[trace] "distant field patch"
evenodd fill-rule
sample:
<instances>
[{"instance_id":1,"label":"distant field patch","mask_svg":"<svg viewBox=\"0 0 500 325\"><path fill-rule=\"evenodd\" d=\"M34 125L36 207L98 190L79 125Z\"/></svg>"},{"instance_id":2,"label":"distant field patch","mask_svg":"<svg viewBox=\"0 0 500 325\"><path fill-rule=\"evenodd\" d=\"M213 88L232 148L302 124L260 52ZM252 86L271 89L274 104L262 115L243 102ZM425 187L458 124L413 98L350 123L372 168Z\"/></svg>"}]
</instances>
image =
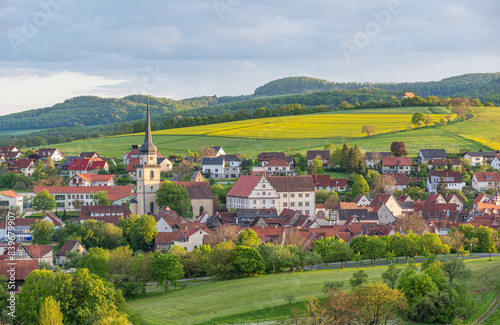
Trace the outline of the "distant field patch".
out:
<instances>
[{"instance_id":1,"label":"distant field patch","mask_svg":"<svg viewBox=\"0 0 500 325\"><path fill-rule=\"evenodd\" d=\"M203 134L208 136L257 139L302 139L355 137L359 137L363 136L362 129L362 125L374 125L376 129L375 134L389 132L393 130L403 130L411 125L411 115L394 114L315 114L314 115L292 116L260 119L225 123L219 124L158 131L153 134L170 135L199 135ZM446 115L440 114L433 114L431 123L438 123L441 118Z\"/></svg>"},{"instance_id":2,"label":"distant field patch","mask_svg":"<svg viewBox=\"0 0 500 325\"><path fill-rule=\"evenodd\" d=\"M0 135L22 135L30 133L45 130L43 129L21 129L19 130L0 130Z\"/></svg>"}]
</instances>

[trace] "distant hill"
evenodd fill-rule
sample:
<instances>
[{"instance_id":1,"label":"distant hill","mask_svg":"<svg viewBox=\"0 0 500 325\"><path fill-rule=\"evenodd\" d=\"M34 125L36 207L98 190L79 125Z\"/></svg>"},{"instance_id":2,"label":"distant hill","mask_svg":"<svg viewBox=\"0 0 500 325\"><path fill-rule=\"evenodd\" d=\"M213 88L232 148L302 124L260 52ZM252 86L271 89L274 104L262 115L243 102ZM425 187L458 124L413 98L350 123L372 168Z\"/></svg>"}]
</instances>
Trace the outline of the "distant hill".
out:
<instances>
[{"instance_id":1,"label":"distant hill","mask_svg":"<svg viewBox=\"0 0 500 325\"><path fill-rule=\"evenodd\" d=\"M430 95L442 97L456 96L460 93L471 91L470 93L476 93L474 89L483 89L480 93L485 99L488 91L493 91L500 94L500 90L490 85L499 82L500 78L500 73L472 73L443 79L439 81L420 82L388 83L348 82L341 83L337 82L330 82L326 80L307 77L288 77L272 81L256 89L254 93L255 96L275 96L287 94L303 94L320 91L337 90L354 90L364 88L377 88L389 91L402 91L406 89L415 93L422 97L426 97Z\"/></svg>"},{"instance_id":2,"label":"distant hill","mask_svg":"<svg viewBox=\"0 0 500 325\"><path fill-rule=\"evenodd\" d=\"M476 73L446 78L439 81L404 83L330 82L326 80L308 77L288 77L272 81L256 89L252 95L230 96L207 96L175 101L171 99L155 97L150 97L151 113L160 124L166 119L176 117L220 115L227 112L233 113L241 109L247 109L251 112L260 106L272 109L282 105L297 103L306 106L329 105L336 108L343 101L353 104L360 102L387 100L394 96L399 99L404 88L422 97L433 95L441 97L452 97L461 96L474 98L500 105L500 73ZM76 97L50 107L21 112L0 117L0 130L45 129L67 127L99 126L109 124L142 120L145 115L147 97L142 95L134 95L121 98L102 98L94 96L84 96Z\"/></svg>"},{"instance_id":3,"label":"distant hill","mask_svg":"<svg viewBox=\"0 0 500 325\"><path fill-rule=\"evenodd\" d=\"M132 121L144 118L147 104L147 96L141 95L134 95L121 98L102 98L95 96L82 96L69 99L59 104L49 107L25 111L4 116L0 116L0 129L5 130L29 129L48 128L101 125L119 122ZM217 103L216 98L207 96L177 101L165 98L151 97L149 98L152 116L179 112L213 105Z\"/></svg>"}]
</instances>

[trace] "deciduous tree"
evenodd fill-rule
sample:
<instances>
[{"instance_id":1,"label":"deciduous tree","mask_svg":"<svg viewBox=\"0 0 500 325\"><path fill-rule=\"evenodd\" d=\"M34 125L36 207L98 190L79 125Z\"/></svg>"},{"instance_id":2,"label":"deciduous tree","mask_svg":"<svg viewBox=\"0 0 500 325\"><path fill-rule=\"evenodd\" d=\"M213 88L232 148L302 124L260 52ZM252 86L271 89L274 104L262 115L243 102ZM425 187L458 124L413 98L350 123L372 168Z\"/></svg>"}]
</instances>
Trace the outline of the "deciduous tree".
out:
<instances>
[{"instance_id":1,"label":"deciduous tree","mask_svg":"<svg viewBox=\"0 0 500 325\"><path fill-rule=\"evenodd\" d=\"M422 216L418 213L414 212L410 212L404 214L398 218L394 222L394 230L403 234L409 233L410 231L417 235L422 235L426 231L427 227L426 223Z\"/></svg>"},{"instance_id":2,"label":"deciduous tree","mask_svg":"<svg viewBox=\"0 0 500 325\"><path fill-rule=\"evenodd\" d=\"M171 254L162 254L158 252L155 256L153 260L153 273L157 282L157 285L165 287L166 291L168 290L168 286L169 282L176 287L177 283L177 280L181 279L184 275L183 267L178 256Z\"/></svg>"},{"instance_id":3,"label":"deciduous tree","mask_svg":"<svg viewBox=\"0 0 500 325\"><path fill-rule=\"evenodd\" d=\"M391 144L390 149L394 157L400 157L407 156L408 154L406 148L406 146L404 142L395 141Z\"/></svg>"},{"instance_id":4,"label":"deciduous tree","mask_svg":"<svg viewBox=\"0 0 500 325\"><path fill-rule=\"evenodd\" d=\"M36 220L35 222L30 228L32 232L32 243L35 244L43 245L50 244L52 241L52 233L54 226L52 222L44 220Z\"/></svg>"},{"instance_id":5,"label":"deciduous tree","mask_svg":"<svg viewBox=\"0 0 500 325\"><path fill-rule=\"evenodd\" d=\"M51 195L50 194L48 190L45 189L41 191L33 198L33 203L32 203L34 211L42 211L42 212L44 216L47 211L50 211L56 208L56 201L55 196Z\"/></svg>"},{"instance_id":6,"label":"deciduous tree","mask_svg":"<svg viewBox=\"0 0 500 325\"><path fill-rule=\"evenodd\" d=\"M366 133L368 137L368 138L375 133L375 129L376 131L375 125L363 125L362 129L362 133Z\"/></svg>"},{"instance_id":7,"label":"deciduous tree","mask_svg":"<svg viewBox=\"0 0 500 325\"><path fill-rule=\"evenodd\" d=\"M156 202L159 207L169 206L171 210L176 211L179 215L185 218L190 218L193 216L193 212L191 210L191 201L188 193L184 186L167 181L165 181L157 191L156 194L157 197Z\"/></svg>"}]
</instances>

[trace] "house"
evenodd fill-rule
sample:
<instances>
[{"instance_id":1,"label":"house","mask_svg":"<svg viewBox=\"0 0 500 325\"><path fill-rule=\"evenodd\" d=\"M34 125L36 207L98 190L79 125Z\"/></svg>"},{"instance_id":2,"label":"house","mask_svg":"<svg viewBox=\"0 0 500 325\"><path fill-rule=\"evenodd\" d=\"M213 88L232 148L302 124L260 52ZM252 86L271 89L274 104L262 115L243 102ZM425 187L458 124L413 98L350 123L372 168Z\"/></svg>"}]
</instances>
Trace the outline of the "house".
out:
<instances>
[{"instance_id":1,"label":"house","mask_svg":"<svg viewBox=\"0 0 500 325\"><path fill-rule=\"evenodd\" d=\"M67 180L68 186L114 186L116 179L114 175L100 175L90 174L77 174Z\"/></svg>"},{"instance_id":2,"label":"house","mask_svg":"<svg viewBox=\"0 0 500 325\"><path fill-rule=\"evenodd\" d=\"M42 221L47 221L51 222L54 226L54 229L59 229L63 227L64 227L65 223L57 216L53 213L51 212L47 212L42 219Z\"/></svg>"},{"instance_id":3,"label":"house","mask_svg":"<svg viewBox=\"0 0 500 325\"><path fill-rule=\"evenodd\" d=\"M413 92L407 92L406 89L404 89L402 97L402 99L406 99L406 98L410 99L415 97L415 96Z\"/></svg>"},{"instance_id":4,"label":"house","mask_svg":"<svg viewBox=\"0 0 500 325\"><path fill-rule=\"evenodd\" d=\"M128 164L126 170L126 171L131 178L135 180L137 179L137 165L141 164L139 158L133 158L129 160L128 159Z\"/></svg>"},{"instance_id":5,"label":"house","mask_svg":"<svg viewBox=\"0 0 500 325\"><path fill-rule=\"evenodd\" d=\"M394 190L402 190L406 188L411 184L420 181L418 180L420 179L416 178L407 177L407 175L403 173L386 173L388 174L384 174L384 176L389 176L393 178L395 182L394 186Z\"/></svg>"},{"instance_id":6,"label":"house","mask_svg":"<svg viewBox=\"0 0 500 325\"><path fill-rule=\"evenodd\" d=\"M52 266L53 264L53 246L51 245L40 245L36 244L34 245L21 245L19 246L23 246L29 257L33 260L38 260L38 263L43 262L47 263Z\"/></svg>"},{"instance_id":7,"label":"house","mask_svg":"<svg viewBox=\"0 0 500 325\"><path fill-rule=\"evenodd\" d=\"M483 192L487 189L494 189L498 190L500 187L500 175L496 172L475 172L472 179L472 188L479 192Z\"/></svg>"},{"instance_id":8,"label":"house","mask_svg":"<svg viewBox=\"0 0 500 325\"><path fill-rule=\"evenodd\" d=\"M363 208L359 209L338 209L338 217L334 214L332 215L332 219L335 225L343 225L353 223L379 223L379 217L377 212L372 212L367 208Z\"/></svg>"},{"instance_id":9,"label":"house","mask_svg":"<svg viewBox=\"0 0 500 325\"><path fill-rule=\"evenodd\" d=\"M65 208L71 210L79 210L78 206L91 205L93 204L93 194L102 191L107 192L108 199L111 201L112 205L120 205L124 204L135 196L132 190L132 186L127 186L34 186L34 195L45 189L48 190L50 194L55 196L58 208Z\"/></svg>"},{"instance_id":10,"label":"house","mask_svg":"<svg viewBox=\"0 0 500 325\"><path fill-rule=\"evenodd\" d=\"M383 174L388 173L404 173L407 175L409 175L411 171L411 166L413 165L412 160L410 157L384 157L386 158L382 158L381 163L382 172Z\"/></svg>"},{"instance_id":11,"label":"house","mask_svg":"<svg viewBox=\"0 0 500 325\"><path fill-rule=\"evenodd\" d=\"M75 251L81 254L82 255L86 254L87 250L85 248L78 240L74 240L68 239L58 251L56 252L55 257L55 264L60 266L61 265L65 262L67 253Z\"/></svg>"},{"instance_id":12,"label":"house","mask_svg":"<svg viewBox=\"0 0 500 325\"><path fill-rule=\"evenodd\" d=\"M424 219L429 220L455 220L459 213L455 204L451 203L437 203L427 202L414 202L414 211L422 215Z\"/></svg>"},{"instance_id":13,"label":"house","mask_svg":"<svg viewBox=\"0 0 500 325\"><path fill-rule=\"evenodd\" d=\"M293 157L288 157L285 153L281 152L264 152L259 154L257 159L259 164L264 167L269 161L274 160L282 160L287 162L288 164L293 165Z\"/></svg>"},{"instance_id":14,"label":"house","mask_svg":"<svg viewBox=\"0 0 500 325\"><path fill-rule=\"evenodd\" d=\"M0 156L3 156L5 161L8 162L13 161L21 156L22 153L20 149L16 146L9 146L11 145L7 146L0 147Z\"/></svg>"},{"instance_id":15,"label":"house","mask_svg":"<svg viewBox=\"0 0 500 325\"><path fill-rule=\"evenodd\" d=\"M437 193L437 188L441 178L443 178L447 185L447 189L457 189L461 191L465 184L462 180L460 172L440 171L431 170L428 175L427 180L426 188L429 193Z\"/></svg>"},{"instance_id":16,"label":"house","mask_svg":"<svg viewBox=\"0 0 500 325\"><path fill-rule=\"evenodd\" d=\"M269 160L265 166L252 166L252 175L257 176L291 176L295 175L290 164L283 160Z\"/></svg>"},{"instance_id":17,"label":"house","mask_svg":"<svg viewBox=\"0 0 500 325\"><path fill-rule=\"evenodd\" d=\"M500 153L495 153L495 157L491 162L491 166L495 169L500 170Z\"/></svg>"},{"instance_id":18,"label":"house","mask_svg":"<svg viewBox=\"0 0 500 325\"><path fill-rule=\"evenodd\" d=\"M0 207L3 207L17 209L21 214L23 211L23 196L19 195L15 192L11 190L6 190L8 191L0 191Z\"/></svg>"},{"instance_id":19,"label":"house","mask_svg":"<svg viewBox=\"0 0 500 325\"><path fill-rule=\"evenodd\" d=\"M195 171L191 177L191 181L194 182L201 182L205 181L205 178L204 178L202 173L199 171Z\"/></svg>"},{"instance_id":20,"label":"house","mask_svg":"<svg viewBox=\"0 0 500 325\"><path fill-rule=\"evenodd\" d=\"M335 191L338 192L346 191L348 189L347 180L345 179L331 179L331 175L312 175L314 184L316 190L321 190L323 189L328 191L329 192Z\"/></svg>"},{"instance_id":21,"label":"house","mask_svg":"<svg viewBox=\"0 0 500 325\"><path fill-rule=\"evenodd\" d=\"M222 147L220 146L210 146L213 150L214 148L215 153L215 157L224 156L226 155L226 153Z\"/></svg>"},{"instance_id":22,"label":"house","mask_svg":"<svg viewBox=\"0 0 500 325\"><path fill-rule=\"evenodd\" d=\"M225 164L229 166L230 167L240 167L241 165L242 159L237 155L221 155L218 157L223 157L225 161Z\"/></svg>"},{"instance_id":23,"label":"house","mask_svg":"<svg viewBox=\"0 0 500 325\"><path fill-rule=\"evenodd\" d=\"M80 216L80 224L90 220L100 221L104 223L111 223L117 226L119 219L127 219L130 217L130 213L129 209L126 205L116 206L99 206L90 205L86 206L82 206Z\"/></svg>"},{"instance_id":24,"label":"house","mask_svg":"<svg viewBox=\"0 0 500 325\"><path fill-rule=\"evenodd\" d=\"M371 201L365 194L357 194L353 200L354 203L359 207L366 207L370 205Z\"/></svg>"},{"instance_id":25,"label":"house","mask_svg":"<svg viewBox=\"0 0 500 325\"><path fill-rule=\"evenodd\" d=\"M382 158L389 158L393 156L392 152L366 152L365 155L365 163L368 169L369 168L374 168L381 162Z\"/></svg>"},{"instance_id":26,"label":"house","mask_svg":"<svg viewBox=\"0 0 500 325\"><path fill-rule=\"evenodd\" d=\"M328 150L316 150L314 151L307 151L307 165L309 166L312 161L312 160L316 159L320 160L323 164L323 168L329 165L330 161L330 151Z\"/></svg>"},{"instance_id":27,"label":"house","mask_svg":"<svg viewBox=\"0 0 500 325\"><path fill-rule=\"evenodd\" d=\"M177 212L172 210L168 207L163 207L156 216L155 219L157 223L157 227L158 233L171 232L178 232L185 229L187 223L183 217L179 216Z\"/></svg>"},{"instance_id":28,"label":"house","mask_svg":"<svg viewBox=\"0 0 500 325\"><path fill-rule=\"evenodd\" d=\"M221 156L213 158L203 158L202 163L202 172L205 178L225 179L232 178L236 178L240 176L240 165L241 161L237 161L230 156L231 162L226 162L225 156Z\"/></svg>"},{"instance_id":29,"label":"house","mask_svg":"<svg viewBox=\"0 0 500 325\"><path fill-rule=\"evenodd\" d=\"M202 182L174 182L175 184L182 185L187 191L189 195L191 202L191 209L194 215L202 214L204 212L208 212L211 216L214 212L214 197L210 185L209 181L204 181Z\"/></svg>"},{"instance_id":30,"label":"house","mask_svg":"<svg viewBox=\"0 0 500 325\"><path fill-rule=\"evenodd\" d=\"M451 163L452 168L461 168L461 164L460 159L430 159L428 163L428 168L431 169L444 169L442 168L448 169L448 164Z\"/></svg>"},{"instance_id":31,"label":"house","mask_svg":"<svg viewBox=\"0 0 500 325\"><path fill-rule=\"evenodd\" d=\"M275 189L271 185L266 177L260 176L241 176L226 195L226 202L228 210L235 208L236 209L269 209L273 208L276 209L280 206L279 201L280 197Z\"/></svg>"},{"instance_id":32,"label":"house","mask_svg":"<svg viewBox=\"0 0 500 325\"><path fill-rule=\"evenodd\" d=\"M27 159L18 159L9 169L16 172L20 172L24 174L25 176L30 177L32 177L31 176L35 170L35 159L31 159L29 158Z\"/></svg>"},{"instance_id":33,"label":"house","mask_svg":"<svg viewBox=\"0 0 500 325\"><path fill-rule=\"evenodd\" d=\"M494 194L496 195L489 195L482 193L480 193L476 198L473 203L473 208L474 212L479 212L487 214L493 213L494 214L498 214L500 211L500 195Z\"/></svg>"},{"instance_id":34,"label":"house","mask_svg":"<svg viewBox=\"0 0 500 325\"><path fill-rule=\"evenodd\" d=\"M56 165L56 167L61 169L61 176L68 176L69 174L69 168L71 164L74 159L78 159L80 157L68 157L61 163Z\"/></svg>"},{"instance_id":35,"label":"house","mask_svg":"<svg viewBox=\"0 0 500 325\"><path fill-rule=\"evenodd\" d=\"M79 157L84 158L92 159L95 158L100 158L100 157L97 152L81 152L79 156Z\"/></svg>"},{"instance_id":36,"label":"house","mask_svg":"<svg viewBox=\"0 0 500 325\"><path fill-rule=\"evenodd\" d=\"M492 152L466 152L462 157L470 162L471 166L480 166L484 164L485 164L489 165L496 157L496 153Z\"/></svg>"},{"instance_id":37,"label":"house","mask_svg":"<svg viewBox=\"0 0 500 325\"><path fill-rule=\"evenodd\" d=\"M36 154L40 157L40 160L46 160L50 158L53 162L58 162L64 159L65 157L64 155L59 149L55 148L40 148L36 150Z\"/></svg>"},{"instance_id":38,"label":"house","mask_svg":"<svg viewBox=\"0 0 500 325\"><path fill-rule=\"evenodd\" d=\"M311 215L314 219L315 209L315 188L312 176L271 176L267 177L261 176L241 176L226 196L228 209L268 209L275 208L279 212L285 209L291 209L296 210L303 214Z\"/></svg>"},{"instance_id":39,"label":"house","mask_svg":"<svg viewBox=\"0 0 500 325\"><path fill-rule=\"evenodd\" d=\"M15 291L18 292L24 283L25 280L32 271L39 269L39 264L38 260L23 260L15 261L15 272L13 272L12 267L13 262L9 260L0 260L0 274L13 281Z\"/></svg>"},{"instance_id":40,"label":"house","mask_svg":"<svg viewBox=\"0 0 500 325\"><path fill-rule=\"evenodd\" d=\"M446 203L448 203L455 204L458 211L462 211L464 206L464 201L462 197L455 194L447 194L444 199Z\"/></svg>"},{"instance_id":41,"label":"house","mask_svg":"<svg viewBox=\"0 0 500 325\"><path fill-rule=\"evenodd\" d=\"M400 217L402 214L402 208L398 200L391 194L383 193L377 193L371 201L369 207L373 210L378 209L384 204L394 217Z\"/></svg>"},{"instance_id":42,"label":"house","mask_svg":"<svg viewBox=\"0 0 500 325\"><path fill-rule=\"evenodd\" d=\"M15 237L15 242L23 242L32 240L32 233L31 226L37 221L41 221L41 218L15 218L5 223L5 229L6 233L11 232Z\"/></svg>"},{"instance_id":43,"label":"house","mask_svg":"<svg viewBox=\"0 0 500 325\"><path fill-rule=\"evenodd\" d=\"M7 158L6 158L5 154L0 154L0 164L2 164L6 162L7 162Z\"/></svg>"},{"instance_id":44,"label":"house","mask_svg":"<svg viewBox=\"0 0 500 325\"><path fill-rule=\"evenodd\" d=\"M449 157L448 156L445 149L420 149L419 153L417 157L417 161L420 163L424 163L430 160L431 159L446 159Z\"/></svg>"},{"instance_id":45,"label":"house","mask_svg":"<svg viewBox=\"0 0 500 325\"><path fill-rule=\"evenodd\" d=\"M198 248L205 243L205 236L211 235L208 231L204 229L193 228L186 231L178 232L170 232L158 233L155 239L155 244L154 251L161 251L165 253L174 245L178 245L185 248L186 252L192 252L194 248Z\"/></svg>"},{"instance_id":46,"label":"house","mask_svg":"<svg viewBox=\"0 0 500 325\"><path fill-rule=\"evenodd\" d=\"M77 174L84 174L89 173L97 175L100 170L103 169L109 172L109 167L108 163L100 158L94 158L90 159L86 158L76 158L72 160L72 161L68 169L70 177L75 176Z\"/></svg>"}]
</instances>

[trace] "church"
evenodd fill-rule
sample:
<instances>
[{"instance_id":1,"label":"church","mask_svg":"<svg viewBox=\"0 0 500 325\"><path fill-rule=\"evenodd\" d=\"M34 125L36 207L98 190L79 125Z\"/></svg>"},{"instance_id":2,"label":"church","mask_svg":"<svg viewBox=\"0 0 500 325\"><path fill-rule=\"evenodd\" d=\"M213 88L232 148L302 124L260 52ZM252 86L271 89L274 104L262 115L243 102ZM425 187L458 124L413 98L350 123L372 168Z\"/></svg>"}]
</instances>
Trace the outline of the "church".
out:
<instances>
[{"instance_id":1,"label":"church","mask_svg":"<svg viewBox=\"0 0 500 325\"><path fill-rule=\"evenodd\" d=\"M140 148L139 163L136 167L137 171L137 194L135 200L131 200L129 207L132 214L140 215L145 214L155 214L159 211L159 207L156 204L156 191L160 188L161 184L160 173L161 175L161 166L157 164L157 149L152 140L152 139L149 104L148 102L147 111L147 115L145 137L144 142Z\"/></svg>"}]
</instances>

